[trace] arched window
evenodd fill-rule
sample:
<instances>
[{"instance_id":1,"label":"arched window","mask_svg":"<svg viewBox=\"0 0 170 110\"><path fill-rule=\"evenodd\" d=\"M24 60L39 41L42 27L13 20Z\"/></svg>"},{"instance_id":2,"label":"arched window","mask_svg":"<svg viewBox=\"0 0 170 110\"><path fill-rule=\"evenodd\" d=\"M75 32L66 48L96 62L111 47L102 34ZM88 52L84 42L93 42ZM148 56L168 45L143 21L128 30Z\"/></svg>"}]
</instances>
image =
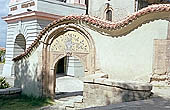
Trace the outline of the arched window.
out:
<instances>
[{"instance_id":1,"label":"arched window","mask_svg":"<svg viewBox=\"0 0 170 110\"><path fill-rule=\"evenodd\" d=\"M112 21L112 11L111 10L107 10L106 13L106 20L111 21Z\"/></svg>"},{"instance_id":2,"label":"arched window","mask_svg":"<svg viewBox=\"0 0 170 110\"><path fill-rule=\"evenodd\" d=\"M26 41L24 35L20 34L19 33L16 37L14 44L14 52L13 56L15 57L21 54L25 51L26 47Z\"/></svg>"}]
</instances>

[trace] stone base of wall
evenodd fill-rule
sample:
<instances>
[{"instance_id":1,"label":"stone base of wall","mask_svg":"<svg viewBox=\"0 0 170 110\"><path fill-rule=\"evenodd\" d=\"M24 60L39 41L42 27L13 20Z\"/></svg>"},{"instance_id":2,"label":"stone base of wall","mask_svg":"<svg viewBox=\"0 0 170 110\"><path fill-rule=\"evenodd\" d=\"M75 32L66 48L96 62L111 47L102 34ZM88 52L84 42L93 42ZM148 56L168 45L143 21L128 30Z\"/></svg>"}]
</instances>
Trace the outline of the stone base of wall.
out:
<instances>
[{"instance_id":1,"label":"stone base of wall","mask_svg":"<svg viewBox=\"0 0 170 110\"><path fill-rule=\"evenodd\" d=\"M170 86L170 75L168 74L153 74L151 77L150 81L153 86Z\"/></svg>"},{"instance_id":2,"label":"stone base of wall","mask_svg":"<svg viewBox=\"0 0 170 110\"><path fill-rule=\"evenodd\" d=\"M20 95L22 90L20 89L22 88L8 88L4 89L0 89L0 97L14 97Z\"/></svg>"},{"instance_id":3,"label":"stone base of wall","mask_svg":"<svg viewBox=\"0 0 170 110\"><path fill-rule=\"evenodd\" d=\"M150 97L152 93L151 94L152 87L153 86L147 83L130 82L116 81L110 79L102 78L96 78L98 79L89 80L85 80L84 84L83 99L83 105L82 103L83 108L93 107L98 106L103 106L107 105L112 104L123 102L141 100L146 99Z\"/></svg>"}]
</instances>

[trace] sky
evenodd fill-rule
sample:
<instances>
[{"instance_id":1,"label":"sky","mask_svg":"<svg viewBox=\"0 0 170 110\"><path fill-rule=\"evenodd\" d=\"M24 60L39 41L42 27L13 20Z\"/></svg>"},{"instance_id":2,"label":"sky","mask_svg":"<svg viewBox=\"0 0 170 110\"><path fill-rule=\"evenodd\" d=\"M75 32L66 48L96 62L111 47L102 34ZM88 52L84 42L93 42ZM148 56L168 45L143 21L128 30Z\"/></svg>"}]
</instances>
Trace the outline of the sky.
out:
<instances>
[{"instance_id":1,"label":"sky","mask_svg":"<svg viewBox=\"0 0 170 110\"><path fill-rule=\"evenodd\" d=\"M9 11L8 6L9 0L0 0L0 43L0 47L5 47L6 43L7 28L7 23L1 19L2 16L7 16L8 14L8 9Z\"/></svg>"}]
</instances>

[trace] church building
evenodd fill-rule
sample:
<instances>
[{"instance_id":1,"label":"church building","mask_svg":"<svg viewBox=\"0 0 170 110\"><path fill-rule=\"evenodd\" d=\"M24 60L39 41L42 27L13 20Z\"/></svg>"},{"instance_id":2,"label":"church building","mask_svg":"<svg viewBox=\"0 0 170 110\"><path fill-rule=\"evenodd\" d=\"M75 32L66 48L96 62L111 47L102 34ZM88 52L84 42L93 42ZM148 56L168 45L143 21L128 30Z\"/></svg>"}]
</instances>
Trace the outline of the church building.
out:
<instances>
[{"instance_id":1,"label":"church building","mask_svg":"<svg viewBox=\"0 0 170 110\"><path fill-rule=\"evenodd\" d=\"M42 96L54 96L55 93L56 79L60 74L64 74L75 77L85 77L91 75L100 73L108 75L108 79L127 81L135 81L148 83L170 85L170 79L170 26L169 22L170 18L170 4L169 0L11 0L9 6L9 15L3 18L8 24L6 50L6 60L3 71L3 76L10 78L14 78L14 86L17 87L22 88L22 92L29 95Z\"/></svg>"}]
</instances>

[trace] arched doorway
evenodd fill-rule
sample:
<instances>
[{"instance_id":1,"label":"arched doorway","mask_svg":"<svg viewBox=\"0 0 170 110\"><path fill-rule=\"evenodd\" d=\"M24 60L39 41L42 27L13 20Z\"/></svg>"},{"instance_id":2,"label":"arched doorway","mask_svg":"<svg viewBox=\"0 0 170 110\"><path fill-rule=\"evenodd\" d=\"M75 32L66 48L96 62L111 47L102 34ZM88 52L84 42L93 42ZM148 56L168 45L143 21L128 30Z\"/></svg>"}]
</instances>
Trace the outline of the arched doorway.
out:
<instances>
[{"instance_id":1,"label":"arched doorway","mask_svg":"<svg viewBox=\"0 0 170 110\"><path fill-rule=\"evenodd\" d=\"M15 57L21 54L25 51L26 47L26 41L24 35L20 34L19 33L16 37L14 44L14 50L13 57Z\"/></svg>"},{"instance_id":2,"label":"arched doorway","mask_svg":"<svg viewBox=\"0 0 170 110\"><path fill-rule=\"evenodd\" d=\"M70 56L66 56L62 58L56 63L54 71L56 75L56 78L54 79L56 83L55 84L55 90L56 98L59 98L63 96L63 95L67 97L71 97L82 96L83 94L83 81L81 80L84 76L84 67L80 60L76 57Z\"/></svg>"},{"instance_id":3,"label":"arched doorway","mask_svg":"<svg viewBox=\"0 0 170 110\"><path fill-rule=\"evenodd\" d=\"M62 75L72 76L75 78L89 75L90 74L94 74L95 70L95 47L94 42L91 36L82 28L78 28L78 26L74 27L73 25L69 25L65 26L64 24L64 27L60 26L53 29L52 30L44 40L43 51L43 60L44 74L43 79L44 95L47 96L53 97L55 96L55 92L56 82L55 83L56 77L56 72L61 73L66 73ZM70 62L71 60L71 59L75 61L80 61L83 66L81 70L80 70L80 66L78 70L74 69L74 71L79 71L79 72L71 72L73 69L66 69L66 64L68 65L70 63L65 63L69 60ZM61 68L61 70L57 70L56 68ZM79 74L81 73L80 71L83 70L82 73L85 73L83 74ZM78 58L78 60L76 59L74 58ZM62 76L61 74L58 76ZM56 65L59 64L58 66Z\"/></svg>"}]
</instances>

